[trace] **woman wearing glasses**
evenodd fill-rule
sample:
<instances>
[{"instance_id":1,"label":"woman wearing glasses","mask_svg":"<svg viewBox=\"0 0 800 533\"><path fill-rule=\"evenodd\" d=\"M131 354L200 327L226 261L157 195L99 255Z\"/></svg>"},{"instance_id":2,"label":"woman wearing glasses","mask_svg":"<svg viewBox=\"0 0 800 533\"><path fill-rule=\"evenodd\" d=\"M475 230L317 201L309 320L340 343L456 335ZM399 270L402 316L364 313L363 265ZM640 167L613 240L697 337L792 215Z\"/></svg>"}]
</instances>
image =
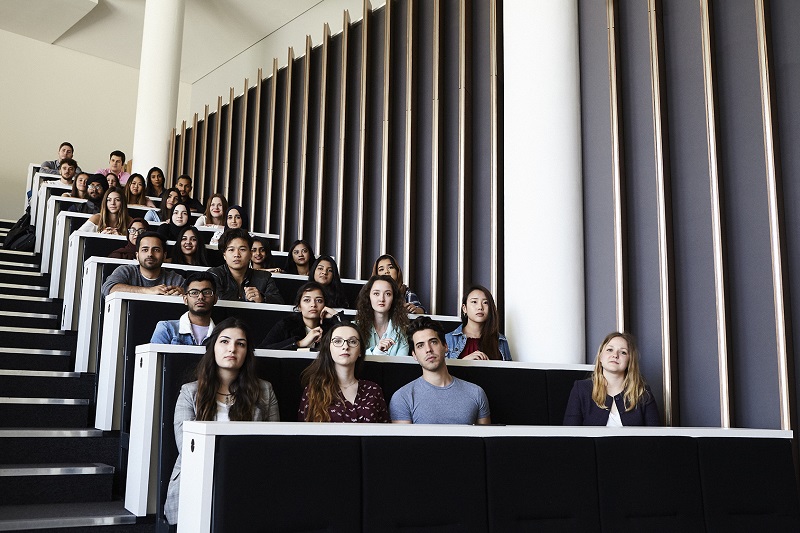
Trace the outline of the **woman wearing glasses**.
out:
<instances>
[{"instance_id":1,"label":"woman wearing glasses","mask_svg":"<svg viewBox=\"0 0 800 533\"><path fill-rule=\"evenodd\" d=\"M132 260L136 258L136 243L138 236L149 230L149 226L148 222L141 218L134 218L129 223L127 231L127 237L128 241L125 246L112 251L109 255L110 258Z\"/></svg>"},{"instance_id":2,"label":"woman wearing glasses","mask_svg":"<svg viewBox=\"0 0 800 533\"><path fill-rule=\"evenodd\" d=\"M409 355L409 350L406 334L409 322L398 287L392 278L387 275L380 275L371 277L359 293L356 307L357 311L356 321L362 336L367 344L366 349L367 355Z\"/></svg>"},{"instance_id":3,"label":"woman wearing glasses","mask_svg":"<svg viewBox=\"0 0 800 533\"><path fill-rule=\"evenodd\" d=\"M384 423L389 422L389 416L381 387L370 381L357 379L356 375L364 359L365 347L356 328L348 324L338 324L331 328L322 338L320 351L316 359L301 373L301 381L305 388L302 396L298 413L298 420L309 422L335 422Z\"/></svg>"}]
</instances>

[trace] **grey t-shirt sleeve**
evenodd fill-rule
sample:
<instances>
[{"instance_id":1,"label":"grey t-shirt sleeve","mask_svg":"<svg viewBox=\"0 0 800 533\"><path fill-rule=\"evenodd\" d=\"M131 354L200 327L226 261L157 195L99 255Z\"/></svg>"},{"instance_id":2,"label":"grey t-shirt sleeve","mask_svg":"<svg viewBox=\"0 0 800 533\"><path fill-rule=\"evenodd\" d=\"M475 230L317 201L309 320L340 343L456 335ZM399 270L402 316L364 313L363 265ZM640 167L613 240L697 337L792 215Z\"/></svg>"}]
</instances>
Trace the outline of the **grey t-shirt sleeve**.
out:
<instances>
[{"instance_id":1,"label":"grey t-shirt sleeve","mask_svg":"<svg viewBox=\"0 0 800 533\"><path fill-rule=\"evenodd\" d=\"M413 421L409 399L411 387L412 384L410 383L400 389L393 394L389 406L390 418L393 422L395 420L408 421Z\"/></svg>"},{"instance_id":2,"label":"grey t-shirt sleeve","mask_svg":"<svg viewBox=\"0 0 800 533\"><path fill-rule=\"evenodd\" d=\"M168 269L162 269L164 280L164 284L170 286L176 286L181 287L184 285L185 279L182 275L172 270Z\"/></svg>"},{"instance_id":3,"label":"grey t-shirt sleeve","mask_svg":"<svg viewBox=\"0 0 800 533\"><path fill-rule=\"evenodd\" d=\"M140 285L132 281L131 271L138 268L138 265L121 265L115 269L102 285L101 292L102 296L104 297L108 295L112 287L118 284L136 285Z\"/></svg>"},{"instance_id":4,"label":"grey t-shirt sleeve","mask_svg":"<svg viewBox=\"0 0 800 533\"><path fill-rule=\"evenodd\" d=\"M482 387L476 385L479 394L477 400L479 409L478 418L481 419L490 417L490 411L488 399Z\"/></svg>"}]
</instances>

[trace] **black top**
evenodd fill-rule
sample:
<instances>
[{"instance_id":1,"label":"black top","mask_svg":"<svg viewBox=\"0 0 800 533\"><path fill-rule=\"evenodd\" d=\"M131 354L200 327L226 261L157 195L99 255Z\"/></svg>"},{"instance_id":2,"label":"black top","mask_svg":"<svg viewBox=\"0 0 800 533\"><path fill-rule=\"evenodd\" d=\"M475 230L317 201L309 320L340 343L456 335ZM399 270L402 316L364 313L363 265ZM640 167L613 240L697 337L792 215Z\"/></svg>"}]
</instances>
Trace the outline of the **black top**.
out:
<instances>
[{"instance_id":1,"label":"black top","mask_svg":"<svg viewBox=\"0 0 800 533\"><path fill-rule=\"evenodd\" d=\"M612 401L616 403L623 426L659 426L659 416L657 406L653 394L648 386L643 398L638 401L636 407L630 411L625 411L624 398L624 392L613 397L606 395L605 410L598 407L592 399L592 379L576 380L570 395L564 418L564 426L605 426L608 421Z\"/></svg>"},{"instance_id":2,"label":"black top","mask_svg":"<svg viewBox=\"0 0 800 533\"><path fill-rule=\"evenodd\" d=\"M239 286L233 277L227 265L223 264L209 269L208 272L215 276L217 287L217 292L219 299L225 300L242 301L246 301L243 287L256 287L261 294L264 303L284 304L284 302L273 279L270 272L262 270L254 270L250 267L246 272L242 286Z\"/></svg>"},{"instance_id":3,"label":"black top","mask_svg":"<svg viewBox=\"0 0 800 533\"><path fill-rule=\"evenodd\" d=\"M258 348L263 349L297 350L296 342L304 338L307 334L305 324L300 313L296 312L287 317L280 320L273 326ZM335 319L327 319L322 321L323 334L327 332L329 328L338 321ZM311 352L320 350L316 343L310 347Z\"/></svg>"}]
</instances>

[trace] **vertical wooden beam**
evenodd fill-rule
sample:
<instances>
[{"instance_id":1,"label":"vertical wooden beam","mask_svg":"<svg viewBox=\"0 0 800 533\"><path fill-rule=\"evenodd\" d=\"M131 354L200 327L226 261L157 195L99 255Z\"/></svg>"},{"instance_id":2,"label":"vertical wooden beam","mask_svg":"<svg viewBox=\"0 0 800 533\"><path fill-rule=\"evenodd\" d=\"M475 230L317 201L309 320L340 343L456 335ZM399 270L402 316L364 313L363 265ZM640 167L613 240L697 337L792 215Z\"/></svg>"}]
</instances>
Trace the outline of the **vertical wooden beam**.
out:
<instances>
[{"instance_id":1,"label":"vertical wooden beam","mask_svg":"<svg viewBox=\"0 0 800 533\"><path fill-rule=\"evenodd\" d=\"M439 220L440 216L439 203L439 197L440 163L439 159L440 135L440 86L441 82L440 75L441 70L440 19L441 9L440 0L434 0L433 5L432 83L431 158L431 230L430 265L430 294L431 314L437 314L438 308L439 247Z\"/></svg>"},{"instance_id":2,"label":"vertical wooden beam","mask_svg":"<svg viewBox=\"0 0 800 533\"><path fill-rule=\"evenodd\" d=\"M323 37L321 53L322 57L319 108L318 155L317 188L316 192L317 204L315 223L315 249L320 254L322 247L322 232L324 183L325 174L324 170L325 156L325 134L328 73L328 59L330 35L330 26L326 23L323 28Z\"/></svg>"},{"instance_id":3,"label":"vertical wooden beam","mask_svg":"<svg viewBox=\"0 0 800 533\"><path fill-rule=\"evenodd\" d=\"M168 159L167 171L169 180L174 186L175 180L175 148L177 137L176 128L172 128L171 132L169 148Z\"/></svg>"},{"instance_id":4,"label":"vertical wooden beam","mask_svg":"<svg viewBox=\"0 0 800 533\"><path fill-rule=\"evenodd\" d=\"M347 101L346 94L347 90L348 50L350 19L349 11L345 10L343 16L340 92L340 102L339 145L337 202L336 217L336 241L335 245L337 261L342 262L343 220L344 196L346 141L346 108Z\"/></svg>"},{"instance_id":5,"label":"vertical wooden beam","mask_svg":"<svg viewBox=\"0 0 800 533\"><path fill-rule=\"evenodd\" d=\"M466 211L470 208L466 204L466 176L467 126L466 122L467 86L467 0L459 0L459 7L458 73L458 115L457 164L458 187L457 210L457 244L458 248L457 261L457 295L463 295L465 286L465 266L466 236Z\"/></svg>"},{"instance_id":6,"label":"vertical wooden beam","mask_svg":"<svg viewBox=\"0 0 800 533\"><path fill-rule=\"evenodd\" d=\"M286 74L287 78L285 96L284 134L283 157L282 165L283 169L281 193L280 236L280 250L283 251L286 245L286 224L288 175L289 169L289 148L291 117L291 101L292 79L292 72L294 60L294 52L291 46L288 51L288 61Z\"/></svg>"},{"instance_id":7,"label":"vertical wooden beam","mask_svg":"<svg viewBox=\"0 0 800 533\"><path fill-rule=\"evenodd\" d=\"M258 158L259 147L260 119L260 111L263 70L259 67L257 75L257 81L255 91L255 102L253 132L254 132L251 154L251 170L252 168L251 183L250 218L251 224L255 223L257 194L257 184L261 176L258 170L259 159ZM268 222L266 222L264 231L267 232L266 229Z\"/></svg>"},{"instance_id":8,"label":"vertical wooden beam","mask_svg":"<svg viewBox=\"0 0 800 533\"><path fill-rule=\"evenodd\" d=\"M490 0L490 115L490 197L490 222L491 226L490 235L490 251L491 263L490 288L497 299L500 291L499 278L499 262L500 258L499 245L499 166L498 162L499 154L499 136L498 132L499 120L499 101L498 78L499 74L498 39L498 0Z\"/></svg>"},{"instance_id":9,"label":"vertical wooden beam","mask_svg":"<svg viewBox=\"0 0 800 533\"><path fill-rule=\"evenodd\" d=\"M271 211L274 170L275 165L274 159L276 116L277 90L278 62L278 58L273 58L272 77L270 100L270 117L269 130L267 170L265 218L265 231L270 234L271 222ZM278 241L282 243L282 237ZM280 248L284 249L281 243Z\"/></svg>"},{"instance_id":10,"label":"vertical wooden beam","mask_svg":"<svg viewBox=\"0 0 800 533\"><path fill-rule=\"evenodd\" d=\"M195 172L196 168L196 151L198 140L198 134L197 136L199 118L197 113L194 113L193 117L192 128L192 141L190 145L189 160L189 164L188 173L196 180Z\"/></svg>"},{"instance_id":11,"label":"vertical wooden beam","mask_svg":"<svg viewBox=\"0 0 800 533\"><path fill-rule=\"evenodd\" d=\"M730 428L732 418L732 404L730 394L730 373L729 334L727 329L728 315L727 305L726 272L724 257L724 246L722 214L722 204L717 156L717 136L715 86L712 52L711 13L710 0L700 0L701 12L701 38L704 81L704 86L711 202L713 256L715 280L715 292L717 324L718 358L720 397L720 423L722 428Z\"/></svg>"},{"instance_id":12,"label":"vertical wooden beam","mask_svg":"<svg viewBox=\"0 0 800 533\"><path fill-rule=\"evenodd\" d=\"M305 238L304 226L306 193L308 145L309 96L310 90L311 55L312 47L311 36L307 34L306 38L305 53L303 75L304 80L303 90L302 113L301 163L299 200L298 211L298 238Z\"/></svg>"},{"instance_id":13,"label":"vertical wooden beam","mask_svg":"<svg viewBox=\"0 0 800 533\"><path fill-rule=\"evenodd\" d=\"M389 192L390 109L390 99L391 25L391 12L392 0L387 0L384 9L385 24L384 31L383 78L383 98L381 174L380 230L379 254L387 253L388 244Z\"/></svg>"},{"instance_id":14,"label":"vertical wooden beam","mask_svg":"<svg viewBox=\"0 0 800 533\"><path fill-rule=\"evenodd\" d=\"M357 185L357 213L355 273L357 278L363 278L363 273L364 214L364 203L366 171L366 143L367 101L367 85L368 71L367 67L369 39L369 18L371 7L369 0L363 0L362 18L360 98L359 150Z\"/></svg>"},{"instance_id":15,"label":"vertical wooden beam","mask_svg":"<svg viewBox=\"0 0 800 533\"><path fill-rule=\"evenodd\" d=\"M236 156L232 148L232 137L235 91L233 87L229 87L229 94L228 113L226 127L226 147L227 153L226 162L224 170L224 184L222 188L226 197L231 198L230 194L231 190L230 171L232 160L232 158Z\"/></svg>"},{"instance_id":16,"label":"vertical wooden beam","mask_svg":"<svg viewBox=\"0 0 800 533\"><path fill-rule=\"evenodd\" d=\"M238 182L237 195L237 204L243 206L244 172L245 165L246 137L247 120L248 116L247 113L249 85L249 79L245 77L244 84L244 89L241 102L241 113L240 136L239 150L237 156L239 160L239 171L236 177ZM233 99L230 110L233 111ZM253 219L251 218L251 224ZM250 203L253 204L252 200ZM252 226L250 229L253 230Z\"/></svg>"},{"instance_id":17,"label":"vertical wooden beam","mask_svg":"<svg viewBox=\"0 0 800 533\"><path fill-rule=\"evenodd\" d=\"M788 268L785 239L785 227L782 212L783 201L780 171L776 160L777 128L774 118L772 72L765 0L754 0L756 17L762 111L770 233L770 241L778 366L778 383L781 429L792 430L795 425L795 388L791 329L789 284L787 277Z\"/></svg>"},{"instance_id":18,"label":"vertical wooden beam","mask_svg":"<svg viewBox=\"0 0 800 533\"><path fill-rule=\"evenodd\" d=\"M664 85L663 38L660 0L648 0L648 11L653 120L658 230L660 304L661 317L662 359L665 423L668 426L679 425L678 397L677 392L677 350L675 329L675 308L674 265L672 243L671 175L669 169L668 133L666 121L666 97Z\"/></svg>"},{"instance_id":19,"label":"vertical wooden beam","mask_svg":"<svg viewBox=\"0 0 800 533\"><path fill-rule=\"evenodd\" d=\"M413 57L414 35L414 0L407 0L406 48L405 52L406 70L405 89L404 170L404 200L403 223L403 247L402 268L404 275L404 280L407 284L411 284L413 275L411 271L411 226L413 201L412 196L412 150L414 117L413 113L414 95L414 68Z\"/></svg>"},{"instance_id":20,"label":"vertical wooden beam","mask_svg":"<svg viewBox=\"0 0 800 533\"><path fill-rule=\"evenodd\" d=\"M181 129L181 137L179 146L178 165L178 169L179 174L184 174L184 167L185 147L187 143L186 136L186 121L183 119Z\"/></svg>"},{"instance_id":21,"label":"vertical wooden beam","mask_svg":"<svg viewBox=\"0 0 800 533\"><path fill-rule=\"evenodd\" d=\"M219 185L219 159L221 130L221 123L222 119L221 115L222 107L222 96L218 96L215 126L214 149L213 174L212 179L212 193L220 192Z\"/></svg>"},{"instance_id":22,"label":"vertical wooden beam","mask_svg":"<svg viewBox=\"0 0 800 533\"><path fill-rule=\"evenodd\" d=\"M196 181L203 184L203 189L206 197L210 196L209 191L206 190L205 182L206 170L206 153L208 141L209 115L209 106L207 103L204 107L203 132L200 148L200 167L199 176Z\"/></svg>"}]
</instances>

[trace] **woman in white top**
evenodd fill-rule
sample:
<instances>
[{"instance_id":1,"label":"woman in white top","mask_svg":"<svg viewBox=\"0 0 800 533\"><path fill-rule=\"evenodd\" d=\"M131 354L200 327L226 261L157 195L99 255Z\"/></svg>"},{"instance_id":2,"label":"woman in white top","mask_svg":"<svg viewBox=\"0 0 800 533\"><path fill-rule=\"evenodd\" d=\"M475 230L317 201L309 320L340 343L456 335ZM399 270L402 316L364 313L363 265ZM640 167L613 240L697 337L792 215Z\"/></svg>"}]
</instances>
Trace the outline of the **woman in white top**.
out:
<instances>
[{"instance_id":1,"label":"woman in white top","mask_svg":"<svg viewBox=\"0 0 800 533\"><path fill-rule=\"evenodd\" d=\"M127 231L130 221L125 200L121 192L115 189L109 189L105 194L101 203L100 212L91 216L79 229L79 231L92 232L116 235L127 235Z\"/></svg>"},{"instance_id":2,"label":"woman in white top","mask_svg":"<svg viewBox=\"0 0 800 533\"><path fill-rule=\"evenodd\" d=\"M204 214L199 217L195 223L196 227L207 227L217 229L222 229L225 225L225 215L228 209L228 203L226 198L221 194L218 193L211 196L206 203L206 208Z\"/></svg>"}]
</instances>

